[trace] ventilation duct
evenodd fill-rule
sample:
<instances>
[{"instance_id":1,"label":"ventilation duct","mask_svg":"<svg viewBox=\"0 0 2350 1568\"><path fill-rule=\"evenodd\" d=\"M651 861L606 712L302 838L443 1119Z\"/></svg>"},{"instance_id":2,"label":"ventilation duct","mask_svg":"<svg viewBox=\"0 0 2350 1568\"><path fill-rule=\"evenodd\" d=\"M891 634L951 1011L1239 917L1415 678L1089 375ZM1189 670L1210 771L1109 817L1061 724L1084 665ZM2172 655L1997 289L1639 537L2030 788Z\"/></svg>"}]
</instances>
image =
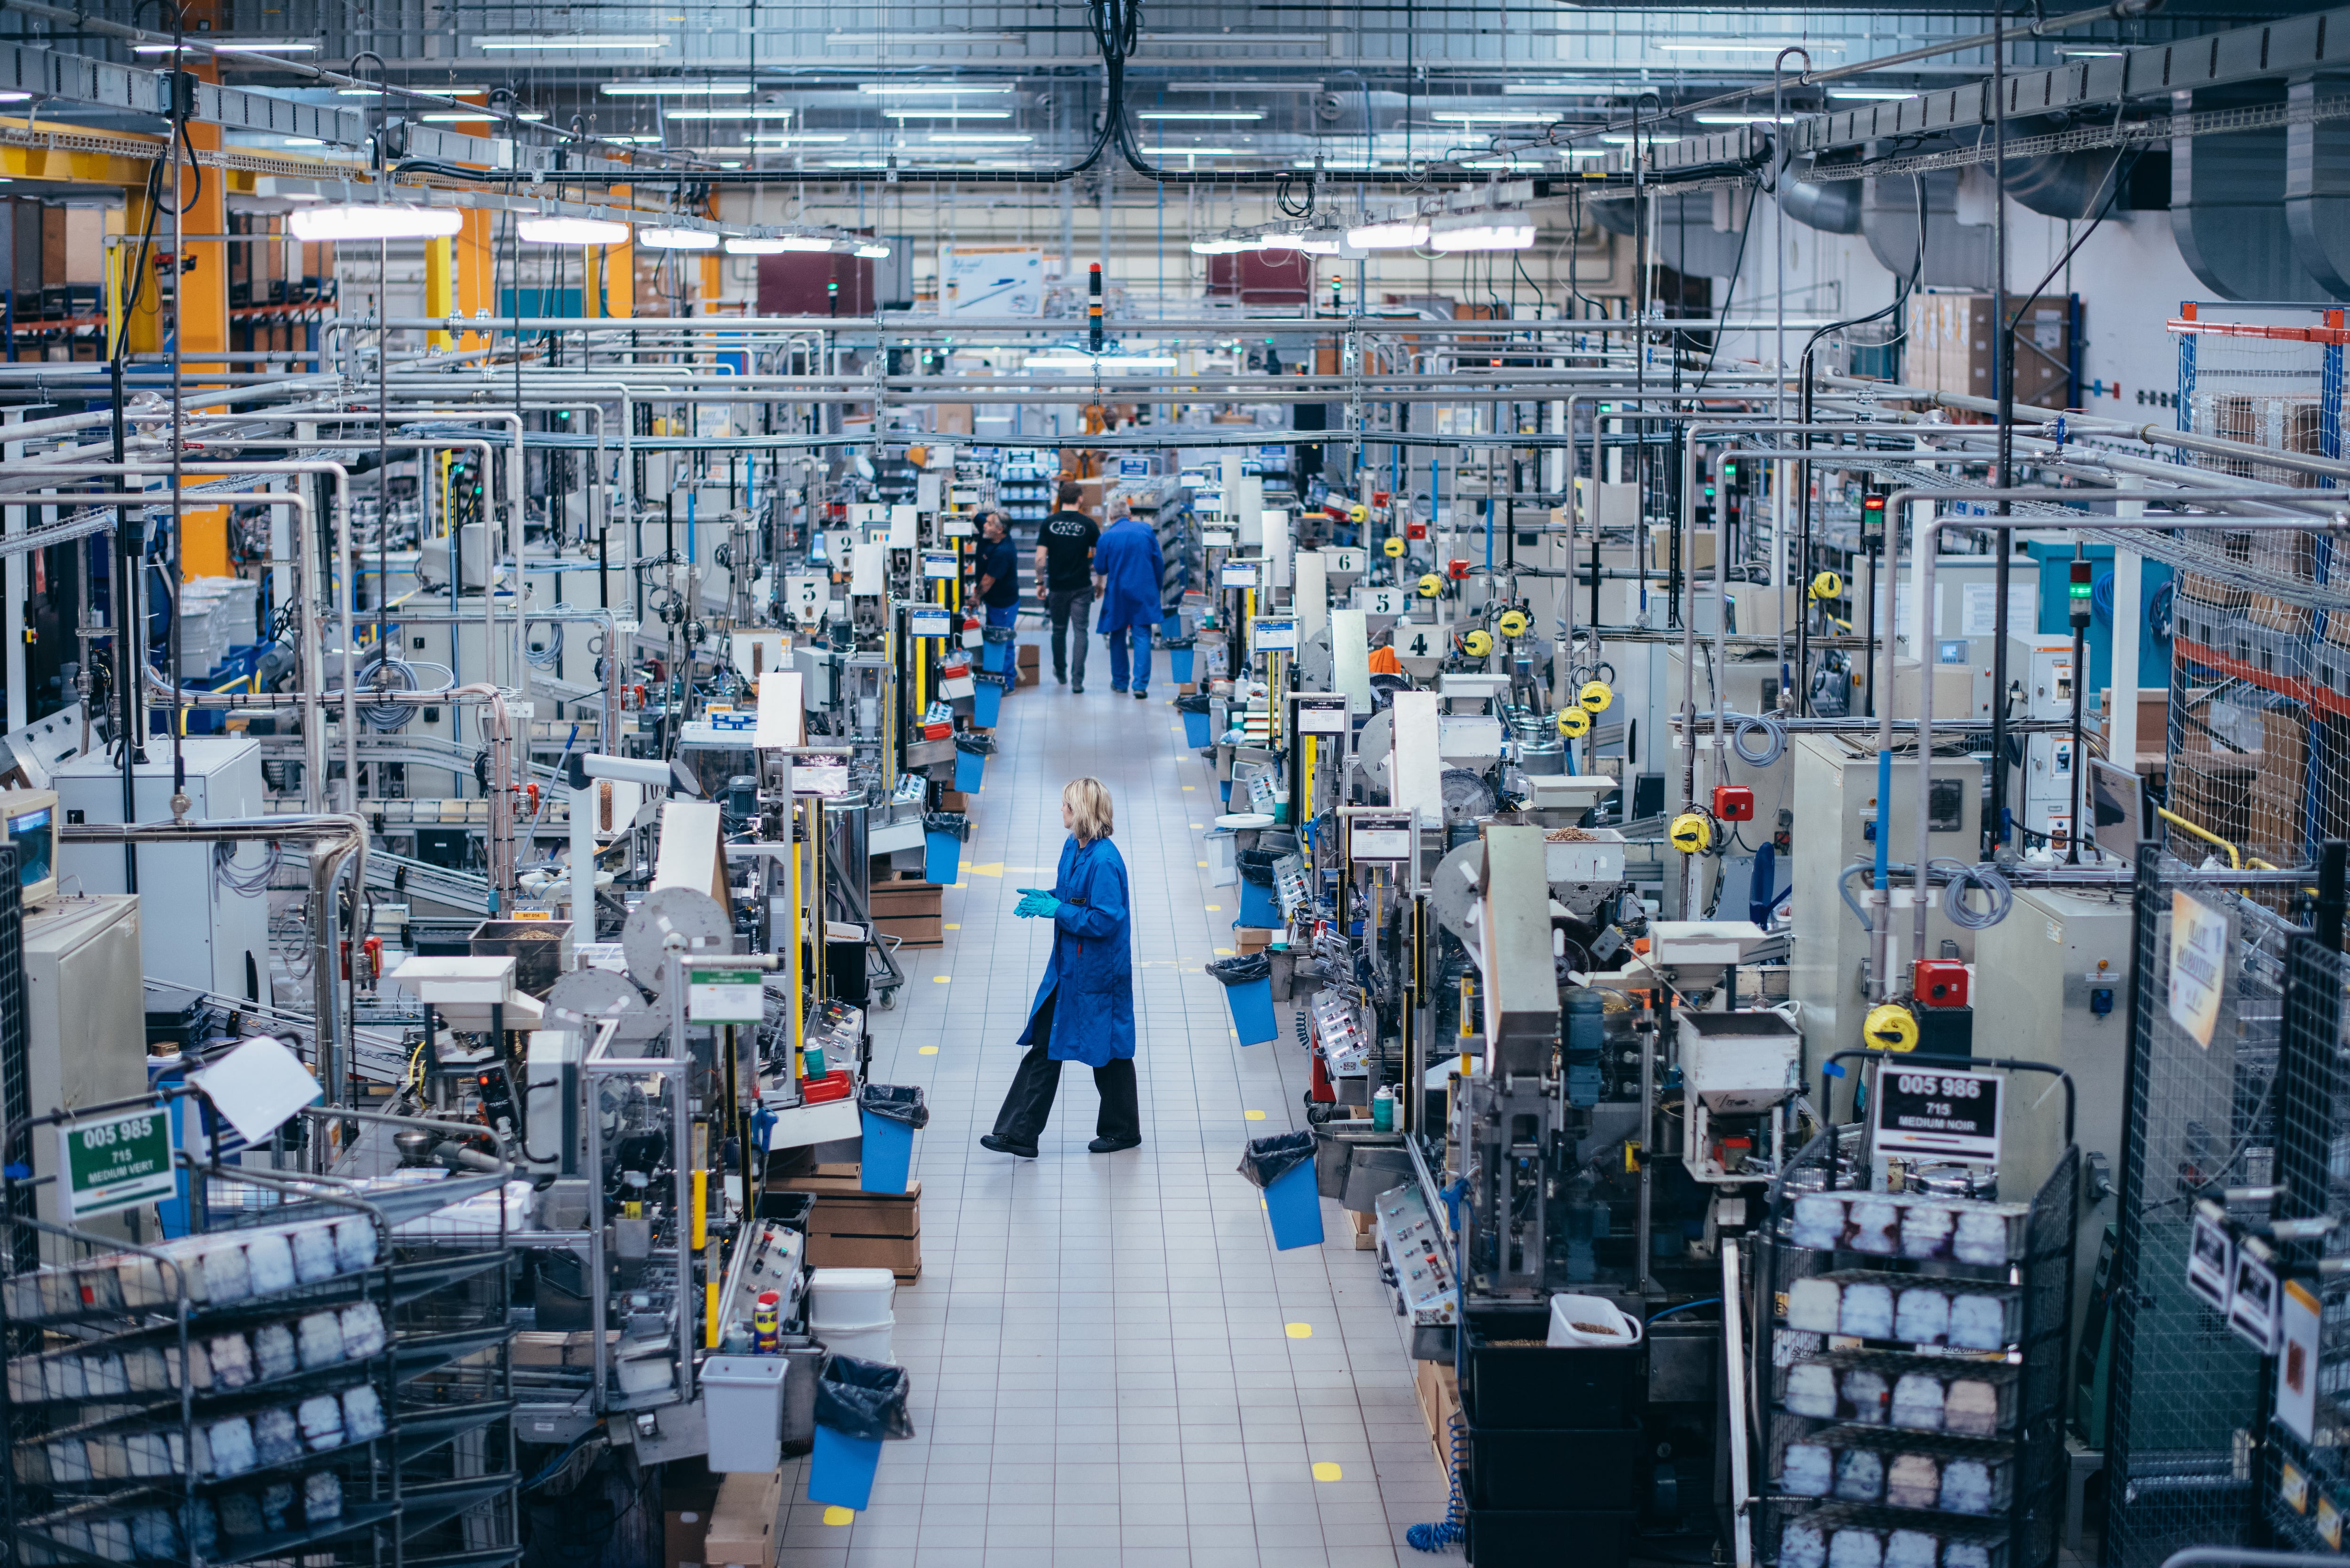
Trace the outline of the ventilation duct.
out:
<instances>
[{"instance_id":1,"label":"ventilation duct","mask_svg":"<svg viewBox=\"0 0 2350 1568\"><path fill-rule=\"evenodd\" d=\"M2067 220L2092 219L2112 195L2116 213L2128 210L2131 154L2126 148L2100 148L2033 158L2010 158L2006 168L2007 193L2023 207L2039 215ZM2056 117L2035 117L2010 121L2007 137L2012 141L2066 130L2070 120Z\"/></svg>"},{"instance_id":2,"label":"ventilation duct","mask_svg":"<svg viewBox=\"0 0 2350 1568\"><path fill-rule=\"evenodd\" d=\"M1742 244L1742 229L1715 229L1716 204L1711 192L1682 195L1648 196L1644 201L1653 210L1648 239L1648 261L1689 277L1730 277L1737 268ZM1599 227L1627 237L1634 234L1633 202L1627 199L1590 202L1589 208ZM1751 220L1751 207L1742 216Z\"/></svg>"},{"instance_id":3,"label":"ventilation duct","mask_svg":"<svg viewBox=\"0 0 2350 1568\"><path fill-rule=\"evenodd\" d=\"M2350 121L2329 119L2287 126L2283 208L2288 230L2298 264L2315 282L2338 298L2350 299ZM2342 78L2321 78L2290 87L2290 101L2298 109L2324 98L2339 98L2347 83Z\"/></svg>"},{"instance_id":4,"label":"ventilation duct","mask_svg":"<svg viewBox=\"0 0 2350 1568\"><path fill-rule=\"evenodd\" d=\"M1812 183L1803 182L1791 169L1783 174L1777 198L1788 218L1816 231L1843 235L1861 233L1863 182L1856 180L1840 180Z\"/></svg>"},{"instance_id":5,"label":"ventilation duct","mask_svg":"<svg viewBox=\"0 0 2350 1568\"><path fill-rule=\"evenodd\" d=\"M1994 228L1989 224L1960 224L1957 209L1959 177L1955 171L1940 171L1920 175L1866 180L1860 202L1860 231L1877 259L1898 277L1907 278L1917 265L1919 230L1918 202L1921 187L1926 209L1926 253L1919 282L1925 286L1981 291L1993 287L1995 266Z\"/></svg>"},{"instance_id":6,"label":"ventilation duct","mask_svg":"<svg viewBox=\"0 0 2350 1568\"><path fill-rule=\"evenodd\" d=\"M2318 303L2330 297L2301 263L2286 207L2287 129L2278 127L2172 140L2170 219L2177 247L2195 277L2221 299ZM2276 104L2284 91L2279 83L2173 94L2174 109L2194 112Z\"/></svg>"}]
</instances>

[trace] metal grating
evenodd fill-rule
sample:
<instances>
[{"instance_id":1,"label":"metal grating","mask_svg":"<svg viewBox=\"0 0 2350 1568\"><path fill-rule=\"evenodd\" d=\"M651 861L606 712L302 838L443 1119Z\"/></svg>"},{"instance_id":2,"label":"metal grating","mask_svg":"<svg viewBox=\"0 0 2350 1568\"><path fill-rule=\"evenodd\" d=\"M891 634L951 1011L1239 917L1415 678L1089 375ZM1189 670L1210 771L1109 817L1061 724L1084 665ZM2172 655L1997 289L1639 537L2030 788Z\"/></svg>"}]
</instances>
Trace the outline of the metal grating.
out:
<instances>
[{"instance_id":1,"label":"metal grating","mask_svg":"<svg viewBox=\"0 0 2350 1568\"><path fill-rule=\"evenodd\" d=\"M2227 1186L2266 1182L2273 1169L2277 1067L2284 981L2282 928L2267 911L2247 904L2216 877L2191 871L2167 857L2148 857L2137 873L2128 1104L2118 1193L2106 1549L2108 1568L2150 1568L2183 1546L2243 1543L2251 1522L2254 1441L2263 1415L2258 1356L2220 1319L2189 1294L2184 1282L2194 1202ZM2189 898L2225 916L2229 937L2218 1016L2208 1047L2172 1017L2168 1006L2174 898Z\"/></svg>"}]
</instances>

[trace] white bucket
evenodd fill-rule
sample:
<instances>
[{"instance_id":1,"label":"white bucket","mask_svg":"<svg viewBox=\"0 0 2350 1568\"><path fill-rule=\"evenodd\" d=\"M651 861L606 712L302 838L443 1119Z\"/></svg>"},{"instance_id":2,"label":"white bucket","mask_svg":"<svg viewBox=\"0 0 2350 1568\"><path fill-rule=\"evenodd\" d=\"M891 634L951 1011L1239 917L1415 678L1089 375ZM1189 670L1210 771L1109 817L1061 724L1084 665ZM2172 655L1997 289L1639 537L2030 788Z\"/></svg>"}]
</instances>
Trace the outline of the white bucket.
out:
<instances>
[{"instance_id":1,"label":"white bucket","mask_svg":"<svg viewBox=\"0 0 2350 1568\"><path fill-rule=\"evenodd\" d=\"M822 1338L824 1330L834 1327L856 1329L889 1322L893 1316L895 1276L889 1269L821 1268L810 1272L808 1285L807 1314L810 1329Z\"/></svg>"},{"instance_id":2,"label":"white bucket","mask_svg":"<svg viewBox=\"0 0 2350 1568\"><path fill-rule=\"evenodd\" d=\"M895 1366L892 1345L893 1321L885 1320L879 1323L816 1328L813 1331L816 1338L828 1353Z\"/></svg>"},{"instance_id":3,"label":"white bucket","mask_svg":"<svg viewBox=\"0 0 2350 1568\"><path fill-rule=\"evenodd\" d=\"M1642 1335L1642 1322L1619 1310L1613 1303L1596 1296L1562 1293L1551 1296L1551 1314L1546 1343L1550 1347L1618 1348L1638 1345ZM1591 1334L1578 1324L1616 1328L1616 1333Z\"/></svg>"}]
</instances>

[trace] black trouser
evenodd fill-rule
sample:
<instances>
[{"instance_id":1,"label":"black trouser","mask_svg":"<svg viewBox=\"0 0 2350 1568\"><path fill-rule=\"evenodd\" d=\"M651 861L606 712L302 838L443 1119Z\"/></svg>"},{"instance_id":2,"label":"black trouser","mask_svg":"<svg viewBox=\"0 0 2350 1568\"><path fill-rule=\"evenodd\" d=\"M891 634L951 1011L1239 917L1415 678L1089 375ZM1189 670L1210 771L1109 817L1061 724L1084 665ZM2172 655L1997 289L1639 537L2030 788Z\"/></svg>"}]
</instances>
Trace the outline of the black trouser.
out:
<instances>
[{"instance_id":1,"label":"black trouser","mask_svg":"<svg viewBox=\"0 0 2350 1568\"><path fill-rule=\"evenodd\" d=\"M1049 996L1032 1017L1034 1043L1021 1061L993 1129L996 1137L1023 1147L1035 1147L1046 1123L1055 1099L1063 1064L1048 1054L1055 997ZM1141 1134L1137 1078L1132 1058L1116 1058L1092 1070L1100 1099L1096 1137L1114 1140L1139 1139Z\"/></svg>"},{"instance_id":2,"label":"black trouser","mask_svg":"<svg viewBox=\"0 0 2350 1568\"><path fill-rule=\"evenodd\" d=\"M1047 596L1047 608L1050 620L1050 644L1056 680L1066 679L1073 673L1076 683L1083 684L1089 637L1087 629L1093 597L1089 587L1074 589L1049 589ZM1064 648L1072 619L1075 623L1074 667Z\"/></svg>"}]
</instances>

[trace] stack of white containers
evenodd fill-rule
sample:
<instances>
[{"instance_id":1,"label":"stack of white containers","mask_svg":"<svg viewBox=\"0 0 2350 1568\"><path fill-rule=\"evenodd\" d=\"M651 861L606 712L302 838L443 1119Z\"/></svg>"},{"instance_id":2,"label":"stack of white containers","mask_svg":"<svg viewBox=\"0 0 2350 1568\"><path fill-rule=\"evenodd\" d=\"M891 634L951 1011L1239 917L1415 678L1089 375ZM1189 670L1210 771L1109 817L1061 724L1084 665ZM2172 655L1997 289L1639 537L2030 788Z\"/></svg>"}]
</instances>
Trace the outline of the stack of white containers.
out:
<instances>
[{"instance_id":1,"label":"stack of white containers","mask_svg":"<svg viewBox=\"0 0 2350 1568\"><path fill-rule=\"evenodd\" d=\"M821 1268L810 1272L806 1310L810 1334L829 1352L894 1366L892 1346L894 1276L889 1269Z\"/></svg>"}]
</instances>

